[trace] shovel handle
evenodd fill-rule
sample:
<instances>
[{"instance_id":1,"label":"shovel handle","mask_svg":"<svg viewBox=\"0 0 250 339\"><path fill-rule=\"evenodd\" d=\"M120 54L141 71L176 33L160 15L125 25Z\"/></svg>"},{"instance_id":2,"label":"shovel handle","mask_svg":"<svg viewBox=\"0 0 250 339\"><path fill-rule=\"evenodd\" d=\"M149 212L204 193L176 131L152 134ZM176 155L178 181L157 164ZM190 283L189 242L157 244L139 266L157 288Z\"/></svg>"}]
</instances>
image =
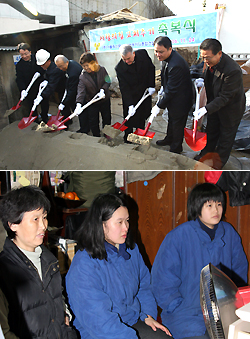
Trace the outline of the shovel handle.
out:
<instances>
[{"instance_id":1,"label":"shovel handle","mask_svg":"<svg viewBox=\"0 0 250 339\"><path fill-rule=\"evenodd\" d=\"M196 142L196 134L198 121L196 120L194 120L193 132L192 136L193 142L194 145Z\"/></svg>"},{"instance_id":2,"label":"shovel handle","mask_svg":"<svg viewBox=\"0 0 250 339\"><path fill-rule=\"evenodd\" d=\"M196 92L196 96L195 111L197 111L200 107L199 108L200 104L200 94L202 91L204 87L204 82L202 86L198 88L195 82L194 85Z\"/></svg>"},{"instance_id":3,"label":"shovel handle","mask_svg":"<svg viewBox=\"0 0 250 339\"><path fill-rule=\"evenodd\" d=\"M139 102L138 102L134 108L135 108L136 111L138 108L145 99L150 96L149 91L148 93L148 88L147 88L144 93L142 97Z\"/></svg>"},{"instance_id":4,"label":"shovel handle","mask_svg":"<svg viewBox=\"0 0 250 339\"><path fill-rule=\"evenodd\" d=\"M28 92L33 84L36 80L41 74L38 72L36 72L33 76L32 80L31 81L26 90Z\"/></svg>"},{"instance_id":5,"label":"shovel handle","mask_svg":"<svg viewBox=\"0 0 250 339\"><path fill-rule=\"evenodd\" d=\"M66 88L63 96L61 102L62 103L65 98L67 94L67 90Z\"/></svg>"},{"instance_id":6,"label":"shovel handle","mask_svg":"<svg viewBox=\"0 0 250 339\"><path fill-rule=\"evenodd\" d=\"M58 110L56 117L56 119L57 121L61 112L61 110Z\"/></svg>"},{"instance_id":7,"label":"shovel handle","mask_svg":"<svg viewBox=\"0 0 250 339\"><path fill-rule=\"evenodd\" d=\"M121 129L127 121L129 119L125 118L118 129Z\"/></svg>"},{"instance_id":8,"label":"shovel handle","mask_svg":"<svg viewBox=\"0 0 250 339\"><path fill-rule=\"evenodd\" d=\"M150 96L149 91L148 93L148 88L147 88L144 93L142 97L139 101L134 108L135 109L135 113L136 111L141 104L146 98ZM122 127L126 122L127 121L131 118L132 115L128 114L120 127Z\"/></svg>"},{"instance_id":9,"label":"shovel handle","mask_svg":"<svg viewBox=\"0 0 250 339\"><path fill-rule=\"evenodd\" d=\"M20 99L15 108L16 109L20 107L22 100Z\"/></svg>"},{"instance_id":10,"label":"shovel handle","mask_svg":"<svg viewBox=\"0 0 250 339\"><path fill-rule=\"evenodd\" d=\"M40 84L39 89L37 96L37 99L41 94L42 92L46 87L48 83L48 82L49 81L45 80ZM31 111L35 111L35 109L37 105L37 104L34 103L32 108Z\"/></svg>"},{"instance_id":11,"label":"shovel handle","mask_svg":"<svg viewBox=\"0 0 250 339\"><path fill-rule=\"evenodd\" d=\"M83 111L84 110L89 106L94 103L102 99L103 99L103 97L99 97L97 93L90 101L83 106L82 105L81 112L78 114L74 112L69 116L65 119L61 121L59 125L58 124L57 128L64 124L66 122L70 120L77 115L80 115Z\"/></svg>"},{"instance_id":12,"label":"shovel handle","mask_svg":"<svg viewBox=\"0 0 250 339\"><path fill-rule=\"evenodd\" d=\"M147 133L151 124L151 122L148 122L143 134L144 137Z\"/></svg>"}]
</instances>

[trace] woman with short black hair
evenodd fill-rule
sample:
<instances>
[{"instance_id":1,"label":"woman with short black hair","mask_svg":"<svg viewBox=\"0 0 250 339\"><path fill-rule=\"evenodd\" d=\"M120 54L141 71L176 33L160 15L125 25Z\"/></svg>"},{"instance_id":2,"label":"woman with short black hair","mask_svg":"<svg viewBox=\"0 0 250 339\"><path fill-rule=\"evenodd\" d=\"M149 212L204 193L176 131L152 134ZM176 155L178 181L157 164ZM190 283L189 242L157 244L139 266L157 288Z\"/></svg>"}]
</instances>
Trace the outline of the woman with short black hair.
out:
<instances>
[{"instance_id":1,"label":"woman with short black hair","mask_svg":"<svg viewBox=\"0 0 250 339\"><path fill-rule=\"evenodd\" d=\"M65 321L64 304L62 294L61 278L58 261L52 253L43 245L43 241L48 224L47 215L50 208L50 203L42 190L35 186L28 186L12 190L5 195L0 202L0 217L8 234L4 246L3 250L0 254L0 287L6 298L9 310L8 317L4 323L10 325L3 328L5 337L11 332L20 339L43 338L51 339L60 338L64 339L75 338L75 334L70 327L66 326Z\"/></svg>"},{"instance_id":2,"label":"woman with short black hair","mask_svg":"<svg viewBox=\"0 0 250 339\"><path fill-rule=\"evenodd\" d=\"M224 194L217 185L209 183L202 183L196 185L189 194L187 203L188 221L178 226L168 233L162 243L155 258L152 269L152 281L153 291L159 306L163 309L161 315L163 324L169 328L175 339L209 339L200 305L200 274L202 269L210 263L220 269L226 274L239 286L246 284L247 280L248 264L246 256L244 252L240 237L236 230L228 223L223 221L226 209L226 203Z\"/></svg>"}]
</instances>

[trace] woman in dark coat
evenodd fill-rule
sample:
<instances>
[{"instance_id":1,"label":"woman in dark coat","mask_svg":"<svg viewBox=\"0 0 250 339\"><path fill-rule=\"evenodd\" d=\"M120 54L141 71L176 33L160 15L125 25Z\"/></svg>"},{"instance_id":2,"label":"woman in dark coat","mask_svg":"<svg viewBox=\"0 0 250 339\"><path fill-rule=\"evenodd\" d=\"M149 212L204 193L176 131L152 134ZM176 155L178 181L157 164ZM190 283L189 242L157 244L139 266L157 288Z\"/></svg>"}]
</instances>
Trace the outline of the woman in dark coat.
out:
<instances>
[{"instance_id":1,"label":"woman in dark coat","mask_svg":"<svg viewBox=\"0 0 250 339\"><path fill-rule=\"evenodd\" d=\"M80 130L77 132L88 133L91 129L93 136L100 137L99 118L99 113L101 113L102 119L102 126L109 125L111 124L111 111L110 94L109 87L111 82L108 74L105 68L99 65L93 54L89 53L83 53L81 56L79 61L83 68L83 70L79 78L76 101L76 110L81 109L81 106L88 102L98 93L104 92L105 98L91 105L86 109L79 115Z\"/></svg>"},{"instance_id":2,"label":"woman in dark coat","mask_svg":"<svg viewBox=\"0 0 250 339\"><path fill-rule=\"evenodd\" d=\"M0 203L0 217L8 234L4 246L3 250L0 255L0 287L7 300L9 310L8 317L9 331L21 339L38 338L45 338L50 339L61 338L65 339L70 338L75 338L71 328L65 324L64 304L62 294L61 279L58 261L50 251L42 244L48 224L47 215L50 208L50 203L43 192L35 186L28 186L8 192L2 199Z\"/></svg>"}]
</instances>

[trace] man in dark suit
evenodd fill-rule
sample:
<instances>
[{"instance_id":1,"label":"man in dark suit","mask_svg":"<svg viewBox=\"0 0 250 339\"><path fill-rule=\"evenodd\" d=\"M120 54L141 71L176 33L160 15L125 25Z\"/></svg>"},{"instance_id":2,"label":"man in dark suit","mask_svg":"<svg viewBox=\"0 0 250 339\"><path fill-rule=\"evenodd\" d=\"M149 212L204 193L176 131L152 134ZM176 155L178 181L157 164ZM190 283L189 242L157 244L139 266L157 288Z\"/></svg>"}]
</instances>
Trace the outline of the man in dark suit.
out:
<instances>
[{"instance_id":1,"label":"man in dark suit","mask_svg":"<svg viewBox=\"0 0 250 339\"><path fill-rule=\"evenodd\" d=\"M172 49L172 44L170 39L166 36L162 37L160 36L155 39L154 44L154 51L159 61L162 61L161 80L161 84L162 86L160 90L161 98L151 111L155 116L159 113L160 109L168 108L168 123L166 136L163 140L159 140L155 143L160 146L170 145L170 152L181 153L183 149L182 145L184 133L184 128L186 124L188 113L191 108L193 96L192 87L192 83L188 64L187 63L182 56Z\"/></svg>"},{"instance_id":2,"label":"man in dark suit","mask_svg":"<svg viewBox=\"0 0 250 339\"><path fill-rule=\"evenodd\" d=\"M127 139L128 134L132 133L134 128L138 128L145 129L145 120L149 117L151 109L151 97L146 98L135 112L134 106L136 105L143 95L146 89L149 88L149 93L152 95L155 91L155 67L146 50L142 49L134 51L131 45L122 45L119 50L121 55L121 59L115 68L122 96L123 108L123 115L125 119L129 113L131 117L126 123L127 129L125 130L124 141L129 143Z\"/></svg>"},{"instance_id":3,"label":"man in dark suit","mask_svg":"<svg viewBox=\"0 0 250 339\"><path fill-rule=\"evenodd\" d=\"M37 65L41 66L45 73L44 77L48 82L48 84L39 97L35 99L37 106L40 102L41 104L42 111L41 114L42 119L46 124L48 120L49 101L50 96L56 92L60 101L62 99L65 88L65 76L64 72L57 68L54 62L50 60L50 53L43 49L41 49L36 52L36 59Z\"/></svg>"},{"instance_id":4,"label":"man in dark suit","mask_svg":"<svg viewBox=\"0 0 250 339\"><path fill-rule=\"evenodd\" d=\"M239 65L222 51L222 44L216 39L212 39L208 38L203 41L200 46L201 56L206 64L206 68L204 72L204 77L207 99L207 104L194 113L196 120L200 119L204 114L208 113L207 118L207 125L206 129L207 135L207 145L195 159L196 160L204 161L215 169L221 169L226 163L229 157L240 121L244 113L246 100L243 86L242 71Z\"/></svg>"},{"instance_id":5,"label":"man in dark suit","mask_svg":"<svg viewBox=\"0 0 250 339\"><path fill-rule=\"evenodd\" d=\"M22 102L25 98L24 104L27 109L28 115L33 105L33 102L36 97L38 92L39 84L43 81L43 77L44 71L41 67L36 64L36 60L34 56L31 51L30 45L26 43L20 43L17 47L19 53L21 57L20 61L16 65L16 82L21 94ZM34 82L28 93L26 90L36 72L40 72L40 77Z\"/></svg>"},{"instance_id":6,"label":"man in dark suit","mask_svg":"<svg viewBox=\"0 0 250 339\"><path fill-rule=\"evenodd\" d=\"M61 112L65 119L67 117L71 114L71 111L74 111L76 106L76 100L77 90L79 79L79 77L82 71L82 67L80 64L73 60L69 60L63 55L57 55L54 60L54 61L56 65L61 71L65 72L66 81L65 88L66 92L66 96L63 99L58 108ZM69 123L69 121L65 124Z\"/></svg>"}]
</instances>

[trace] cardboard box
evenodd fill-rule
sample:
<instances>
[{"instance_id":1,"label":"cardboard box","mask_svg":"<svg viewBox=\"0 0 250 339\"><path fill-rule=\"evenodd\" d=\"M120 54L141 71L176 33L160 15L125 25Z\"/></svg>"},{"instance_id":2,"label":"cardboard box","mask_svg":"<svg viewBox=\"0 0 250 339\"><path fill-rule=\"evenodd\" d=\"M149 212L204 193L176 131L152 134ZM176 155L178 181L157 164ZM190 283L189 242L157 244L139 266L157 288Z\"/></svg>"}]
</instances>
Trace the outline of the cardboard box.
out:
<instances>
[{"instance_id":1,"label":"cardboard box","mask_svg":"<svg viewBox=\"0 0 250 339\"><path fill-rule=\"evenodd\" d=\"M74 256L77 243L73 240L67 239L62 239L64 240L62 244L60 238L59 245L57 245L57 256L59 263L60 269L60 273L62 274L66 274L70 266Z\"/></svg>"}]
</instances>

